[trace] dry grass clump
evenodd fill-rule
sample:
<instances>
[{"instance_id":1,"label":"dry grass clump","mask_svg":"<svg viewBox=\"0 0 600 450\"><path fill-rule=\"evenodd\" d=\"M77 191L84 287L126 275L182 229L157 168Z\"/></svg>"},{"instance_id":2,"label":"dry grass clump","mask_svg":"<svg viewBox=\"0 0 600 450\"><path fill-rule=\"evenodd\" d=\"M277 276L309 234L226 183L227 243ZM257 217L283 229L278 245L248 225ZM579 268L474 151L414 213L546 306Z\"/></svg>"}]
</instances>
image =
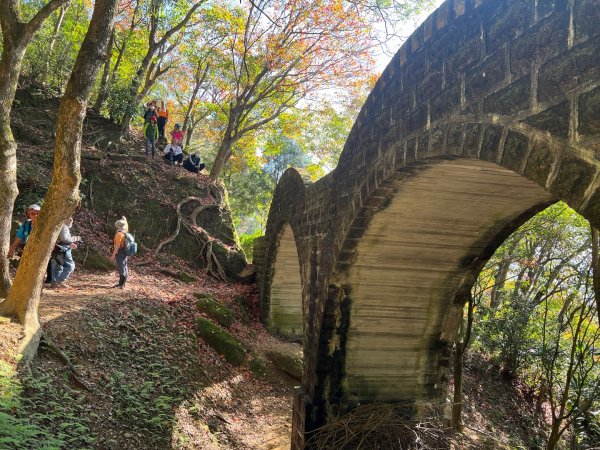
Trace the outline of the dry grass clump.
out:
<instances>
[{"instance_id":1,"label":"dry grass clump","mask_svg":"<svg viewBox=\"0 0 600 450\"><path fill-rule=\"evenodd\" d=\"M307 448L319 450L348 450L352 449L379 450L441 450L450 448L449 439L445 434L443 425L439 419L433 417L417 421L406 419L406 406L394 404L370 404L360 406L351 412L334 420L313 432L307 442Z\"/></svg>"}]
</instances>

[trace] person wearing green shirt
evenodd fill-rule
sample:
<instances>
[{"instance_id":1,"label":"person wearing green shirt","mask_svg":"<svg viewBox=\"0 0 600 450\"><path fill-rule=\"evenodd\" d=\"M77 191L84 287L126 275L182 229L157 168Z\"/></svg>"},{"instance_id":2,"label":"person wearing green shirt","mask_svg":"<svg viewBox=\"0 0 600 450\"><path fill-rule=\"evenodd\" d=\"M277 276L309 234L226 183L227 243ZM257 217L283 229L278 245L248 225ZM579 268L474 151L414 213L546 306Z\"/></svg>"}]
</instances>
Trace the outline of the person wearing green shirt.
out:
<instances>
[{"instance_id":1,"label":"person wearing green shirt","mask_svg":"<svg viewBox=\"0 0 600 450\"><path fill-rule=\"evenodd\" d=\"M155 116L151 116L149 122L145 124L143 129L144 135L146 139L146 157L149 153L149 147L152 151L152 158L154 159L155 155L156 145L156 141L158 137L159 133L157 124L157 120Z\"/></svg>"}]
</instances>

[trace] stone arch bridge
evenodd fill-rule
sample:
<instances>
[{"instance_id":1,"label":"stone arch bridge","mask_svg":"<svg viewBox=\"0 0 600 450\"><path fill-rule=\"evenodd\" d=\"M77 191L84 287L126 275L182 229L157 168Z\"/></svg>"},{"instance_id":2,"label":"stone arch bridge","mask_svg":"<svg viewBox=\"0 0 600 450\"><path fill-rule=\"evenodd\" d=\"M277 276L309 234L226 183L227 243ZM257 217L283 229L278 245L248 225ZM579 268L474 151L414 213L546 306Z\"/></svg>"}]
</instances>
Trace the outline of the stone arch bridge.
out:
<instances>
[{"instance_id":1,"label":"stone arch bridge","mask_svg":"<svg viewBox=\"0 0 600 450\"><path fill-rule=\"evenodd\" d=\"M304 344L304 377L294 401L292 448L303 448L305 433L361 402L411 402L417 415L425 405L442 405L446 395L449 351L456 334L465 299L481 268L505 238L530 216L561 199L600 228L600 26L600 0L448 0L417 29L390 62L365 103L348 138L336 170L311 185L299 170L288 169L276 188L258 264L263 321L276 332L301 336Z\"/></svg>"}]
</instances>

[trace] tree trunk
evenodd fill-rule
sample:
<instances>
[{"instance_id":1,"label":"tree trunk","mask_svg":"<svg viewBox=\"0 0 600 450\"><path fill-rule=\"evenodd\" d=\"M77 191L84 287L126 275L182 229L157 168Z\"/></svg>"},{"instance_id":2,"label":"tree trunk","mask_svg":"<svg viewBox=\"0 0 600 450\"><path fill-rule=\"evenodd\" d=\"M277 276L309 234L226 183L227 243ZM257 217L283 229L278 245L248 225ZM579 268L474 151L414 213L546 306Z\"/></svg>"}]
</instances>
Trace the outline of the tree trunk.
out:
<instances>
[{"instance_id":1,"label":"tree trunk","mask_svg":"<svg viewBox=\"0 0 600 450\"><path fill-rule=\"evenodd\" d=\"M559 431L559 424L552 423L551 433L548 439L547 446L547 450L554 450L557 446L561 436L561 434Z\"/></svg>"},{"instance_id":2,"label":"tree trunk","mask_svg":"<svg viewBox=\"0 0 600 450\"><path fill-rule=\"evenodd\" d=\"M474 300L471 292L469 292L467 302L467 321L464 336L462 340L459 338L456 343L456 348L454 364L454 394L452 410L452 427L457 431L462 431L463 389L464 355L470 340L472 330L474 315Z\"/></svg>"},{"instance_id":3,"label":"tree trunk","mask_svg":"<svg viewBox=\"0 0 600 450\"><path fill-rule=\"evenodd\" d=\"M27 46L48 16L68 0L51 0L35 14L29 23L22 23L16 15L12 2L0 2L0 24L2 39L2 51L0 61L0 297L5 298L11 285L7 255L10 244L10 235L14 202L18 194L16 174L16 152L17 146L10 127L10 117L22 63Z\"/></svg>"},{"instance_id":4,"label":"tree trunk","mask_svg":"<svg viewBox=\"0 0 600 450\"><path fill-rule=\"evenodd\" d=\"M67 3L60 8L59 16L55 25L49 46L45 64L44 71L42 78L42 84L47 85L50 66L50 59L55 45L58 38L58 35L67 11L71 3L69 0Z\"/></svg>"},{"instance_id":5,"label":"tree trunk","mask_svg":"<svg viewBox=\"0 0 600 450\"><path fill-rule=\"evenodd\" d=\"M102 77L97 98L93 108L95 111L100 112L108 96L108 81L110 73L110 66L112 54L112 50L115 38L114 30L111 36L107 49L106 58L104 64L104 68Z\"/></svg>"},{"instance_id":6,"label":"tree trunk","mask_svg":"<svg viewBox=\"0 0 600 450\"><path fill-rule=\"evenodd\" d=\"M149 67L156 48L151 46L148 51L133 79L128 93L129 101L121 122L121 136L128 136L131 121L139 105L138 93L144 77Z\"/></svg>"},{"instance_id":7,"label":"tree trunk","mask_svg":"<svg viewBox=\"0 0 600 450\"><path fill-rule=\"evenodd\" d=\"M184 128L186 131L186 135L185 148L188 149L189 149L189 147L194 130L194 127L190 126L190 127L186 129Z\"/></svg>"},{"instance_id":8,"label":"tree trunk","mask_svg":"<svg viewBox=\"0 0 600 450\"><path fill-rule=\"evenodd\" d=\"M209 178L211 182L215 182L219 177L224 167L228 161L231 155L232 148L235 141L232 139L225 138L221 143L217 154L210 172Z\"/></svg>"},{"instance_id":9,"label":"tree trunk","mask_svg":"<svg viewBox=\"0 0 600 450\"><path fill-rule=\"evenodd\" d=\"M12 219L14 202L18 194L17 179L17 163L16 154L17 146L10 127L10 116L13 102L17 87L19 74L26 46L23 42L18 45L10 42L7 46L8 39L4 38L4 47L0 64L0 297L5 298L11 286L9 270L9 263L7 256L10 244Z\"/></svg>"},{"instance_id":10,"label":"tree trunk","mask_svg":"<svg viewBox=\"0 0 600 450\"><path fill-rule=\"evenodd\" d=\"M463 382L464 348L461 342L457 343L454 361L454 392L452 410L452 428L457 431L462 431L462 422L463 390Z\"/></svg>"},{"instance_id":11,"label":"tree trunk","mask_svg":"<svg viewBox=\"0 0 600 450\"><path fill-rule=\"evenodd\" d=\"M596 305L596 309L599 322L600 320L600 274L599 247L599 240L598 231L595 227L591 226L592 254L593 285L594 289L594 294Z\"/></svg>"},{"instance_id":12,"label":"tree trunk","mask_svg":"<svg viewBox=\"0 0 600 450\"><path fill-rule=\"evenodd\" d=\"M6 300L0 306L0 313L17 315L25 330L25 338L20 350L26 363L35 355L41 334L41 330L38 318L38 310L41 288L50 254L61 227L74 210L79 201L81 142L83 123L92 86L104 57L109 38L112 32L118 0L96 0L91 21L59 108L56 134L53 176L39 218L30 236L18 269L13 286Z\"/></svg>"}]
</instances>

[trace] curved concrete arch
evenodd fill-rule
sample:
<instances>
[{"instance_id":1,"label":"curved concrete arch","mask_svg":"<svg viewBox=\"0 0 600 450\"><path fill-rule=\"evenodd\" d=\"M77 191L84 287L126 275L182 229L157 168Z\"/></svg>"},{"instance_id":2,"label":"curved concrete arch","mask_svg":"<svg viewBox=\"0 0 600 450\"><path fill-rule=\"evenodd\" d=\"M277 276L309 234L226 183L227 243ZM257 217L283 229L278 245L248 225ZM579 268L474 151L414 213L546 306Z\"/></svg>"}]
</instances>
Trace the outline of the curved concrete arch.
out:
<instances>
[{"instance_id":1,"label":"curved concrete arch","mask_svg":"<svg viewBox=\"0 0 600 450\"><path fill-rule=\"evenodd\" d=\"M354 124L335 170L323 179L301 190L285 180L267 227L266 241L275 241L278 224L288 221L294 230L302 276L304 305L305 372L302 389L295 398L293 448L303 447L303 433L327 421L330 415L359 400L436 400L444 387L442 366L446 348L460 305L458 291L467 289L474 270L502 235L538 208L560 198L596 225L600 225L600 29L596 25L600 17L599 0L448 0L421 25L396 54L373 89ZM407 233L419 230L430 237L435 235L433 225L450 210L461 209L466 191L477 197L457 220L455 230L476 225L481 241L472 237L459 244L443 243L449 248L459 248L455 253L440 250L440 241L420 253L432 252L454 264L454 270L437 269L438 278L431 276L420 287L429 317L420 332L419 361L410 368L397 391L372 384L367 374L367 360L377 353L359 337L371 319L385 324L387 310L378 306L377 294L362 276L373 268L373 277L400 280L403 268L398 261L409 261L410 243L389 240L389 224ZM389 311L399 329L411 322L409 307ZM412 203L421 205L422 216L404 214ZM422 261L414 280L431 272ZM530 195L513 203L507 193ZM264 270L267 274L272 266L265 258ZM493 211L494 200L502 207L500 211ZM389 377L384 370L379 378ZM459 184L471 179L469 186ZM298 209L287 205L304 205Z\"/></svg>"},{"instance_id":2,"label":"curved concrete arch","mask_svg":"<svg viewBox=\"0 0 600 450\"><path fill-rule=\"evenodd\" d=\"M275 333L290 336L303 336L303 307L301 273L297 249L293 231L288 223L282 225L278 243L278 248L273 265L273 272L271 276L271 286L269 298L268 316L265 321L268 328Z\"/></svg>"},{"instance_id":3,"label":"curved concrete arch","mask_svg":"<svg viewBox=\"0 0 600 450\"><path fill-rule=\"evenodd\" d=\"M269 269L261 271L259 278L259 284L261 292L261 318L270 330L281 334L295 336L302 336L304 327L303 300L306 296L302 292L303 287L308 284L302 280L307 276L301 271L300 260L307 257L296 238L300 221L298 211L304 209L304 197L306 186L310 184L310 179L307 174L295 169L288 169L281 178L274 193L270 211L266 234L270 238L265 241L264 257L265 265ZM294 201L287 201L291 193L294 193Z\"/></svg>"}]
</instances>

